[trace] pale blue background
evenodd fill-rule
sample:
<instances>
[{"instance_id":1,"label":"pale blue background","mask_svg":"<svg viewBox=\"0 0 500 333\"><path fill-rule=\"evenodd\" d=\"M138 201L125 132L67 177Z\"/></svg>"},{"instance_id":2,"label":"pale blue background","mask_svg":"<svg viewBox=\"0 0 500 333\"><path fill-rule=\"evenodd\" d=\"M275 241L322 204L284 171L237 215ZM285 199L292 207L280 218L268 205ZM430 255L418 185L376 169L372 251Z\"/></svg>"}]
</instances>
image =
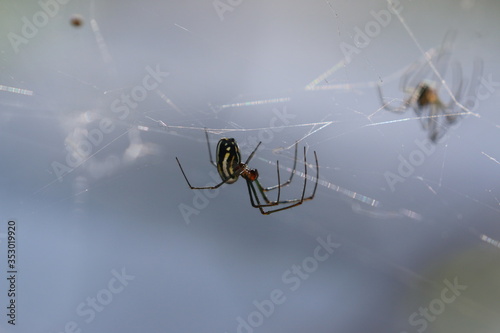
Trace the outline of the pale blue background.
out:
<instances>
[{"instance_id":1,"label":"pale blue background","mask_svg":"<svg viewBox=\"0 0 500 333\"><path fill-rule=\"evenodd\" d=\"M7 219L18 220L18 326L8 325L2 309L0 332L63 332L66 323L74 321L83 332L237 332L237 317L247 318L255 308L252 301L269 299L272 289L282 289L287 299L254 332L418 332L407 320L411 314L440 296L444 280L457 278L468 289L424 330L428 332L499 332L499 248L480 240L480 234L500 240L499 164L484 154L499 160L499 87L474 110L481 117L465 116L416 171L392 193L383 174L397 171L400 155L406 158L426 136L417 119L381 124L389 121L415 117L411 110L401 116L382 111L373 83L383 78L387 97L402 98L396 74L422 55L396 16L347 66L342 66L319 85L355 84L342 90L304 91L305 86L344 58L339 46L343 42L352 44L355 31L374 19L369 12L388 8L385 1L312 1L243 1L220 19L211 1L72 1L59 7L57 14L15 53L7 37L10 32L20 34L24 15L29 19L42 8L37 2L1 2L0 84L34 91L32 96L0 91L0 231L5 237ZM318 151L321 182L313 202L266 217L250 206L244 180L223 188L188 224L179 211L180 204L193 206L194 191L189 190L174 159L178 155L193 184L202 186L212 181L203 128L249 131L210 133L213 150L220 136L231 136L241 143L245 159L253 145L249 138L264 134L255 129L272 127L273 109L284 110L294 116L289 125L335 121L299 143L308 147L308 162L312 162L313 150ZM403 17L424 50L438 46L448 31L457 30L453 58L463 64L465 78L470 75L473 58L480 57L484 64L484 76L500 82L499 2L495 1L401 1ZM292 149L276 153L319 127L305 126L277 130L250 164L259 169L263 184L276 184L276 167L265 162L279 159L282 166L291 167ZM52 163L64 163L67 155L103 117L111 119L115 127L84 163L58 181ZM143 82L147 65L170 73L158 89L166 98L153 91L123 121L111 110L113 101ZM316 238L329 236L341 246L292 292L281 275L314 253ZM108 286L113 270L122 270L135 277L90 323L76 313L77 306ZM322 185L328 182L379 201L379 207L372 207ZM221 108L228 104L287 97L289 102ZM282 195L290 199L300 196L302 178L298 177ZM0 276L4 276L6 241L0 237ZM82 15L85 24L77 29L68 23L73 14ZM6 284L0 283L0 309L6 306ZM173 127L166 130L150 119L160 120ZM409 210L419 214L420 220L401 214Z\"/></svg>"}]
</instances>

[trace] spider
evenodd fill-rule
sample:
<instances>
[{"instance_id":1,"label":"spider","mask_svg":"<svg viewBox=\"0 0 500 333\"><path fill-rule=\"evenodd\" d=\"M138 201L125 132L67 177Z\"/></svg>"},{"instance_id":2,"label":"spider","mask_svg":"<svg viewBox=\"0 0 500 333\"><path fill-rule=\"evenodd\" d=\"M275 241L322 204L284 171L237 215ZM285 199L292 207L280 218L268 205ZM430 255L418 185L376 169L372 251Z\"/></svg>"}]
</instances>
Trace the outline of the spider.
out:
<instances>
[{"instance_id":1,"label":"spider","mask_svg":"<svg viewBox=\"0 0 500 333\"><path fill-rule=\"evenodd\" d=\"M449 125L456 123L463 111L452 98L448 103L444 103L439 96L439 91L442 86L442 82L440 82L433 72L427 61L428 60L418 61L411 65L402 77L400 81L400 87L407 95L400 106L394 107L385 102L380 85L377 85L379 97L381 101L383 108L389 111L398 113L403 112L410 106L419 118L422 126L424 130L428 131L428 137L434 143L444 136L448 129ZM443 77L446 75L451 55L451 48L455 35L453 32L447 34L440 49L434 52L431 56L431 61L433 61ZM463 98L467 88L464 84L462 69L459 63L453 63L452 68L452 79L453 85L451 89L456 100L459 101ZM476 88L480 80L482 73L482 62L475 60L473 71L468 87L467 95L474 96ZM423 79L429 75L434 78L431 80Z\"/></svg>"},{"instance_id":2,"label":"spider","mask_svg":"<svg viewBox=\"0 0 500 333\"><path fill-rule=\"evenodd\" d=\"M295 146L294 166L289 179L281 185L280 180L279 161L277 161L277 171L278 185L267 187L263 187L258 180L259 174L257 169L248 168L248 163L250 162L261 143L260 141L244 163L241 163L241 158L238 146L234 138L221 138L217 144L216 153L216 163L213 162L208 133L205 129L206 137L210 159L210 163L215 166L222 181L215 186L195 187L191 185L177 157L175 158L188 185L192 190L207 189L216 189L224 184L231 184L237 181L240 175L246 181L251 204L254 208L258 208L262 214L267 215L294 207L300 205L305 201L313 199L318 185L319 169L316 151L314 153L316 164L316 180L313 192L309 197L305 197L307 178L307 172L306 149L304 146L304 185L300 199L280 200L281 188L290 184L296 169L297 153L297 142ZM271 201L266 194L266 192L277 189L277 200ZM261 204L255 185L257 188L265 203ZM266 212L267 207L275 207L281 205L286 205L286 206L268 210Z\"/></svg>"}]
</instances>

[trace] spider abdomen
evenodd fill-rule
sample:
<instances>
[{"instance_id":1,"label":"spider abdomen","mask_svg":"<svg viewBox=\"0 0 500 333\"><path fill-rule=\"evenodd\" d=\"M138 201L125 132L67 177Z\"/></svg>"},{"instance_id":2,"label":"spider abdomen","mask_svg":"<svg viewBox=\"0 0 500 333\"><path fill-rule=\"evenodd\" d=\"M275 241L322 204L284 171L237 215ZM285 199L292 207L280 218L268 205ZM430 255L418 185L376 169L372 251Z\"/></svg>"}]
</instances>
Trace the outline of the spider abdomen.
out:
<instances>
[{"instance_id":1,"label":"spider abdomen","mask_svg":"<svg viewBox=\"0 0 500 333\"><path fill-rule=\"evenodd\" d=\"M231 138L223 138L219 140L216 151L216 163L218 172L222 180L229 184L236 182L239 176L238 167L241 163L241 159L239 149L235 139Z\"/></svg>"}]
</instances>

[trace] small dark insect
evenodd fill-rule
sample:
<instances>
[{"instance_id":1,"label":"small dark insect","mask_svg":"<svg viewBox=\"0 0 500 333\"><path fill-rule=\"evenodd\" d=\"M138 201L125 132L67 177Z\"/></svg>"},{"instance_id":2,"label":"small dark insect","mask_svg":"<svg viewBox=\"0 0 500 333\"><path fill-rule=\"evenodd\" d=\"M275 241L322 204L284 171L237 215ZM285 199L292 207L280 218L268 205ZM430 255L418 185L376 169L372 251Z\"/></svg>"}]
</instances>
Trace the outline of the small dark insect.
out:
<instances>
[{"instance_id":1,"label":"small dark insect","mask_svg":"<svg viewBox=\"0 0 500 333\"><path fill-rule=\"evenodd\" d=\"M70 20L70 24L75 27L81 27L84 23L83 17L80 15L73 15Z\"/></svg>"},{"instance_id":2,"label":"small dark insect","mask_svg":"<svg viewBox=\"0 0 500 333\"><path fill-rule=\"evenodd\" d=\"M261 143L260 141L244 163L241 162L241 158L238 146L234 138L221 138L218 143L216 151L216 163L213 162L207 130L205 131L210 159L210 163L216 167L221 178L222 182L214 186L202 187L192 187L177 157L176 160L189 187L194 190L205 189L216 189L224 184L231 184L237 181L240 176L246 180L248 190L251 204L255 208L259 208L260 212L266 215L294 207L300 205L305 201L313 199L318 185L319 169L317 156L315 150L314 153L316 164L316 180L313 192L310 197L305 197L306 186L307 182L307 173L306 150L304 146L304 185L300 199L280 200L280 194L281 188L290 184L296 169L297 153L297 142L295 146L294 166L289 179L281 185L280 181L279 160L277 163L277 169L278 185L265 188L260 183L258 179L259 175L257 169L252 169L247 166ZM266 192L270 191L277 189L277 198L274 202L267 197ZM275 207L280 205L288 205L274 209L265 210L266 207ZM265 203L261 204L255 185Z\"/></svg>"},{"instance_id":3,"label":"small dark insect","mask_svg":"<svg viewBox=\"0 0 500 333\"><path fill-rule=\"evenodd\" d=\"M412 64L401 78L400 83L401 90L407 94L400 106L395 107L390 105L384 101L383 94L380 85L377 86L379 95L383 108L389 111L399 113L405 112L410 106L420 119L421 124L424 130L428 131L428 136L431 141L435 143L446 133L449 125L456 123L462 114L467 113L452 99L446 104L439 98L439 91L442 87L442 83L432 71L426 59L422 61L418 61ZM482 61L475 60L473 71L467 86L464 82L461 65L456 62L452 64L452 85L451 90L456 100L460 102L465 96L463 95L475 96L475 90L479 84L482 73ZM450 66L451 50L455 35L452 31L446 36L440 49L431 56L431 60L444 78Z\"/></svg>"}]
</instances>

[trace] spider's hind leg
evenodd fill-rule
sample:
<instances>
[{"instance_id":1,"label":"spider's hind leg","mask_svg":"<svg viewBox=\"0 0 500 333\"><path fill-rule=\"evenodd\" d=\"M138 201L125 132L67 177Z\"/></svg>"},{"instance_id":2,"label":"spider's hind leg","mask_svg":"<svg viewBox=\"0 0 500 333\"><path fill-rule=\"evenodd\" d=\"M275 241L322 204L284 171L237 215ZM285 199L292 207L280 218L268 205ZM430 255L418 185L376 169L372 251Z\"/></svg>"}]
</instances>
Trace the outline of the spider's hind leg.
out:
<instances>
[{"instance_id":1,"label":"spider's hind leg","mask_svg":"<svg viewBox=\"0 0 500 333\"><path fill-rule=\"evenodd\" d=\"M273 190L278 188L278 189L286 186L290 184L294 175L296 171L297 158L298 146L298 142L296 142L295 145L294 161L293 168L290 175L289 179L283 183L280 183L279 174L279 169L278 172L278 185L276 185L268 187L261 187L260 190L265 192ZM277 163L277 167L279 168L279 166Z\"/></svg>"}]
</instances>

